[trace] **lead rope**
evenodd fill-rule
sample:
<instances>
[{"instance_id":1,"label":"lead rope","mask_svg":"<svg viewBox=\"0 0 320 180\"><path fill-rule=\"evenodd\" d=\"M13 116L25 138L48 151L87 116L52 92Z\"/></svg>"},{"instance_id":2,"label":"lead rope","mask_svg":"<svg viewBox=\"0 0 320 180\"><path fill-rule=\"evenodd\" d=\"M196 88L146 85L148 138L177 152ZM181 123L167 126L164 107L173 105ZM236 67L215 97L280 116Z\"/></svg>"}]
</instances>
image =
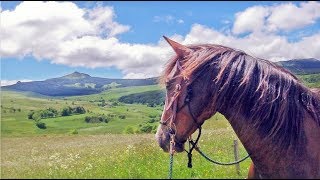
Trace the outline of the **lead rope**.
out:
<instances>
[{"instance_id":1,"label":"lead rope","mask_svg":"<svg viewBox=\"0 0 320 180\"><path fill-rule=\"evenodd\" d=\"M172 179L172 174L173 164L174 148L175 143L174 140L174 134L171 134L170 147L169 146L170 150L170 157L169 168L169 172L168 179Z\"/></svg>"},{"instance_id":2,"label":"lead rope","mask_svg":"<svg viewBox=\"0 0 320 180\"><path fill-rule=\"evenodd\" d=\"M207 160L215 164L220 165L234 165L239 163L245 160L251 156L249 154L243 158L237 161L226 163L220 162L213 160L201 151L197 144L200 138L201 134L201 125L199 128L199 133L197 138L196 141L194 141L191 139L191 135L189 138L189 151L185 150L188 154L188 168L192 168L192 152L194 148L201 156L202 156ZM191 143L192 147L190 149L190 145Z\"/></svg>"},{"instance_id":3,"label":"lead rope","mask_svg":"<svg viewBox=\"0 0 320 180\"><path fill-rule=\"evenodd\" d=\"M199 131L198 136L195 142L194 143L190 135L189 139L188 137L189 141L188 139L189 143L189 151L184 150L187 152L188 156L188 168L192 168L192 153L193 149L197 149L197 144L200 138L201 134L202 127L200 125L198 129L199 129ZM190 145L192 145L191 149L190 146Z\"/></svg>"}]
</instances>

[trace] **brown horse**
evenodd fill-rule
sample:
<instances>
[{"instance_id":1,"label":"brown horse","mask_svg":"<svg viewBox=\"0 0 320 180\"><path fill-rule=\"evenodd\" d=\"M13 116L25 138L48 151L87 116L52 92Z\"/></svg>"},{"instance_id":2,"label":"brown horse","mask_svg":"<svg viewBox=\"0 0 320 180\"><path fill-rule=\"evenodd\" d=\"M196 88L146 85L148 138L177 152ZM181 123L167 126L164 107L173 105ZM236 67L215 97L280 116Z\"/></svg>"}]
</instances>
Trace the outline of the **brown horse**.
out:
<instances>
[{"instance_id":1,"label":"brown horse","mask_svg":"<svg viewBox=\"0 0 320 180\"><path fill-rule=\"evenodd\" d=\"M156 135L160 147L168 153L171 134L175 143L173 147L176 152L182 152L187 139L196 129L218 111L226 117L252 159L253 163L250 168L248 178L320 178L320 96L316 91L312 91L303 85L293 74L271 62L253 57L241 51L219 45L212 45L208 44L184 46L165 37L168 42L176 53L166 66L161 79L166 86L167 95L163 113Z\"/></svg>"}]
</instances>

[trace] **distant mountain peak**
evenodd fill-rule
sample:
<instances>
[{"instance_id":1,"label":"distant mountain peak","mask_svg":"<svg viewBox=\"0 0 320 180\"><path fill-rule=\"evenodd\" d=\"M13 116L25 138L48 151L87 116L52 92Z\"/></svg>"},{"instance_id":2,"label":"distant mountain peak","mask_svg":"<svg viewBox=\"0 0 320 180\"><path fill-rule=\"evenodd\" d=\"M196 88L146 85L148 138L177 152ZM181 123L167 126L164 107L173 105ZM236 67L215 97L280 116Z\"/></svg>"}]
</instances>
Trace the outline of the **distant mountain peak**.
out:
<instances>
[{"instance_id":1,"label":"distant mountain peak","mask_svg":"<svg viewBox=\"0 0 320 180\"><path fill-rule=\"evenodd\" d=\"M305 58L303 59L296 59L286 60L289 61L303 61L307 62L312 61L317 61L315 62L320 61L319 59L311 58Z\"/></svg>"},{"instance_id":2,"label":"distant mountain peak","mask_svg":"<svg viewBox=\"0 0 320 180\"><path fill-rule=\"evenodd\" d=\"M319 73L320 71L320 61L319 59L311 58L307 58L303 59L293 59L285 61L281 61L277 62L277 64L283 67L296 74L308 74Z\"/></svg>"},{"instance_id":3,"label":"distant mountain peak","mask_svg":"<svg viewBox=\"0 0 320 180\"><path fill-rule=\"evenodd\" d=\"M91 77L90 75L83 73L81 73L76 71L72 73L64 76L62 76L62 78L67 79L82 79L86 78Z\"/></svg>"}]
</instances>

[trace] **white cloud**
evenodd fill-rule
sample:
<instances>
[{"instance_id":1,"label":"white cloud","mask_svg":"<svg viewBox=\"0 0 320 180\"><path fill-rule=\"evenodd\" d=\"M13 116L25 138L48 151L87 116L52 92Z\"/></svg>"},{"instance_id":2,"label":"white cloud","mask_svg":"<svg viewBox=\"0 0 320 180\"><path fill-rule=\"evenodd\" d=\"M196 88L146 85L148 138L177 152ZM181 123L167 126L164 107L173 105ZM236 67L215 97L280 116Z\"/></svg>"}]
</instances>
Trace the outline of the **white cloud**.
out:
<instances>
[{"instance_id":1,"label":"white cloud","mask_svg":"<svg viewBox=\"0 0 320 180\"><path fill-rule=\"evenodd\" d=\"M130 26L124 25L122 25L112 20L116 16L112 7L103 7L99 6L90 11L89 9L89 19L95 27L98 27L98 30L100 34L105 34L109 37L113 37L119 34L126 32L130 29Z\"/></svg>"},{"instance_id":2,"label":"white cloud","mask_svg":"<svg viewBox=\"0 0 320 180\"><path fill-rule=\"evenodd\" d=\"M302 38L300 41L292 43L289 42L287 37L274 34L260 32L252 33L245 37L237 37L229 35L226 35L214 29L198 24L194 24L191 29L190 33L186 36L182 43L185 44L193 44L206 43L219 44L231 47L242 50L254 56L271 60L276 61L287 59L302 58L307 58L312 57L320 59L320 32L307 37Z\"/></svg>"},{"instance_id":3,"label":"white cloud","mask_svg":"<svg viewBox=\"0 0 320 180\"><path fill-rule=\"evenodd\" d=\"M249 32L255 32L259 31L272 32L283 30L287 31L301 28L307 25L310 25L316 23L316 21L320 19L320 3L313 1L308 2L301 2L298 7L292 3L287 3L271 6L255 6L247 8L245 11L237 13L233 28L233 33L238 34Z\"/></svg>"},{"instance_id":4,"label":"white cloud","mask_svg":"<svg viewBox=\"0 0 320 180\"><path fill-rule=\"evenodd\" d=\"M240 12L236 14L236 19L234 23L233 29L233 33L238 34L242 33L251 31L249 32L261 31L261 30L264 26L264 21L265 17L269 14L269 9L261 6L253 6L255 7L250 7L245 10L244 12Z\"/></svg>"},{"instance_id":5,"label":"white cloud","mask_svg":"<svg viewBox=\"0 0 320 180\"><path fill-rule=\"evenodd\" d=\"M180 24L184 23L184 20L180 19L179 19L176 21Z\"/></svg>"},{"instance_id":6,"label":"white cloud","mask_svg":"<svg viewBox=\"0 0 320 180\"><path fill-rule=\"evenodd\" d=\"M116 67L122 71L125 78L145 78L159 76L166 61L175 53L161 36L157 44L133 44L118 41L117 35L127 32L131 26L121 24L115 21L116 15L112 7L103 7L99 5L92 9L81 9L71 2L22 2L13 11L5 10L1 12L1 27L0 36L1 40L0 55L4 57L23 57L30 54L39 60L48 59L53 63L71 66L94 67ZM282 19L277 17L278 7L295 6L289 3L271 6L254 6L236 14L236 18L233 27L222 31L200 24L193 24L186 36L175 34L169 37L183 44L211 43L224 45L243 50L249 54L274 61L288 59L313 57L320 59L320 31L303 37L295 42L290 42L286 36L276 34L279 29L292 29L313 23L317 19L319 12L314 10L320 3L314 2L301 3L300 12L310 12L302 15L307 16L304 23L297 19L293 25L281 26ZM153 20L177 22L183 19L177 19L169 15L164 18L155 16ZM240 37L236 35L249 31L248 36ZM287 10L283 12L295 12L294 16L299 16L299 12ZM232 25L232 22L225 22L228 24ZM229 33L231 29L234 33Z\"/></svg>"},{"instance_id":7,"label":"white cloud","mask_svg":"<svg viewBox=\"0 0 320 180\"><path fill-rule=\"evenodd\" d=\"M23 57L30 54L40 60L45 59L49 59L52 63L73 66L78 66L95 68L96 67L109 67L113 66L119 68L126 76L131 73L138 74L143 71L145 77L158 76L161 70L161 66L167 59L167 54L171 53L168 44L156 45L132 44L119 42L116 36L129 30L129 26L120 24L114 21L115 14L112 7L103 7L99 5L92 9L81 9L71 2L22 2L12 11L6 10L1 13L1 18L2 22L0 35L2 39L0 50L1 57ZM173 16L166 16L167 20L173 19Z\"/></svg>"},{"instance_id":8,"label":"white cloud","mask_svg":"<svg viewBox=\"0 0 320 180\"><path fill-rule=\"evenodd\" d=\"M22 80L1 80L1 86L6 86L16 84L18 81L23 82L30 82L33 80L24 79Z\"/></svg>"},{"instance_id":9,"label":"white cloud","mask_svg":"<svg viewBox=\"0 0 320 180\"><path fill-rule=\"evenodd\" d=\"M272 8L272 12L270 16L267 20L267 27L271 31L284 30L288 30L297 29L303 27L307 25L313 24L317 21L316 20L320 19L320 3L311 1L309 2L301 2L299 7L291 3L282 4L278 6L276 6Z\"/></svg>"},{"instance_id":10,"label":"white cloud","mask_svg":"<svg viewBox=\"0 0 320 180\"><path fill-rule=\"evenodd\" d=\"M145 75L147 74L141 73L129 73L123 77L125 78L123 79L142 79L147 78L149 77Z\"/></svg>"}]
</instances>

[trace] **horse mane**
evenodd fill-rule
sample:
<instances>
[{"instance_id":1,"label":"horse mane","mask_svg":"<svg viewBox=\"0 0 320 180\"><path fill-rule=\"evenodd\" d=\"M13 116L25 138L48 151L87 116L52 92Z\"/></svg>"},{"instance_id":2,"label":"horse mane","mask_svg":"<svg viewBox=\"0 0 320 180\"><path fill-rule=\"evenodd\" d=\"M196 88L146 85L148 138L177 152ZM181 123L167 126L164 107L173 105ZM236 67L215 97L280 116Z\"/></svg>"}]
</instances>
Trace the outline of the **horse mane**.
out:
<instances>
[{"instance_id":1,"label":"horse mane","mask_svg":"<svg viewBox=\"0 0 320 180\"><path fill-rule=\"evenodd\" d=\"M180 75L192 82L196 80L199 76L209 76L212 78L205 78L209 82L201 82L213 91L211 108L216 108L220 113L232 107L235 116L242 111L248 123L257 128L259 135L266 140L271 140L285 148L295 143L304 136L303 127L303 117L308 113L320 127L320 96L314 91L312 91L303 85L298 78L287 70L269 61L251 56L242 51L219 45L204 44L186 46L194 51L187 56L182 58L177 56L170 60L166 66L160 79L163 84L171 70L172 72L177 60L181 62L182 68Z\"/></svg>"}]
</instances>

